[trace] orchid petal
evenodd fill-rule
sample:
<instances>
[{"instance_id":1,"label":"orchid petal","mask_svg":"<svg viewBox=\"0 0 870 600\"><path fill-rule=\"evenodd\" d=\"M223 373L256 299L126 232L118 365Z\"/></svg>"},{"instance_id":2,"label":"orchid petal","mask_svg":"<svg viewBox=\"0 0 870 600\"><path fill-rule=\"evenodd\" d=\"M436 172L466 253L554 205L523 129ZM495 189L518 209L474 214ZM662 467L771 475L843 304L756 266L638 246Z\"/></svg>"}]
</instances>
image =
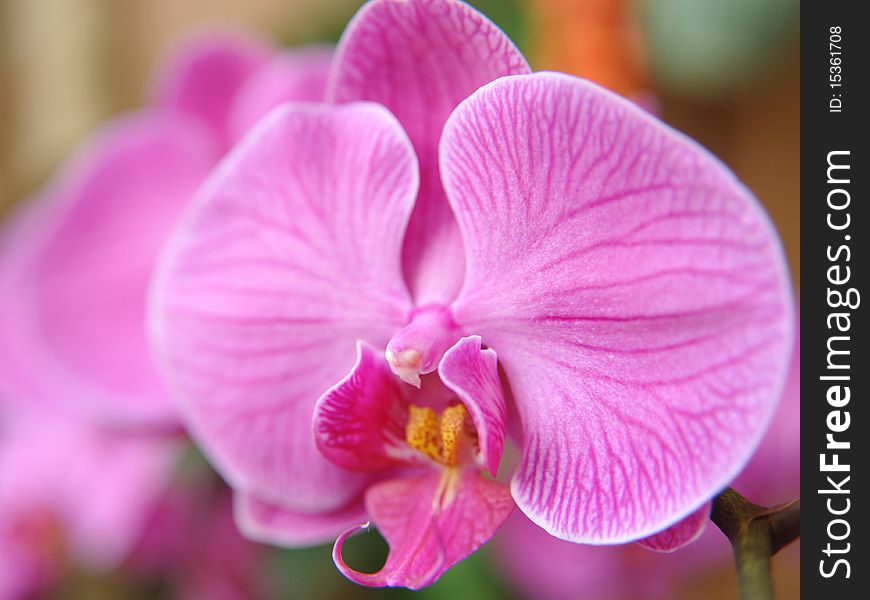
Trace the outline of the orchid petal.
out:
<instances>
[{"instance_id":1,"label":"orchid petal","mask_svg":"<svg viewBox=\"0 0 870 600\"><path fill-rule=\"evenodd\" d=\"M176 110L199 119L218 137L224 148L228 148L234 140L230 130L230 111L237 94L249 77L259 68L265 64L274 51L270 44L263 39L234 31L207 31L188 39L174 51L156 78L152 101L157 107Z\"/></svg>"},{"instance_id":2,"label":"orchid petal","mask_svg":"<svg viewBox=\"0 0 870 600\"><path fill-rule=\"evenodd\" d=\"M361 341L357 347L357 362L347 376L323 395L314 411L314 435L319 450L328 460L345 469L357 471L375 471L414 462L418 453L410 448L405 441L405 427L408 417L406 400L401 388L403 384L391 371L380 352Z\"/></svg>"},{"instance_id":3,"label":"orchid petal","mask_svg":"<svg viewBox=\"0 0 870 600\"><path fill-rule=\"evenodd\" d=\"M265 117L212 174L167 252L153 287L151 332L154 350L185 414L187 424L216 467L233 487L296 511L335 510L357 495L366 479L333 466L316 449L310 426L317 399L351 369L358 338L383 348L392 333L405 322L410 306L399 263L401 240L417 187L417 173L411 146L396 120L379 105L359 103L345 106L284 105Z\"/></svg>"},{"instance_id":4,"label":"orchid petal","mask_svg":"<svg viewBox=\"0 0 870 600\"><path fill-rule=\"evenodd\" d=\"M496 476L503 451L506 425L506 415L505 402L498 373L496 353L491 349L482 349L480 336L470 336L462 339L448 350L441 361L438 369L439 375L446 386L455 392L468 410L478 434L482 464L492 475Z\"/></svg>"},{"instance_id":5,"label":"orchid petal","mask_svg":"<svg viewBox=\"0 0 870 600\"><path fill-rule=\"evenodd\" d=\"M334 51L328 45L296 48L277 53L269 60L250 75L235 95L228 119L229 132L232 139L237 140L253 126L259 119L281 103L289 101L303 101L318 102L324 99L327 79Z\"/></svg>"},{"instance_id":6,"label":"orchid petal","mask_svg":"<svg viewBox=\"0 0 870 600\"><path fill-rule=\"evenodd\" d=\"M697 540L703 533L710 518L711 503L707 502L700 508L675 524L660 532L637 541L640 546L655 551L665 553L673 552Z\"/></svg>"},{"instance_id":7,"label":"orchid petal","mask_svg":"<svg viewBox=\"0 0 870 600\"><path fill-rule=\"evenodd\" d=\"M557 537L579 542L616 543L648 536L685 516L727 484L746 462L768 423L783 381L791 339L791 309L787 273L774 230L754 198L707 152L626 101L590 83L565 75L545 73L501 79L482 88L456 109L446 126L440 155L446 188L463 234L468 262L467 281L452 309L458 324L494 348L509 380L524 426L525 450L511 488L518 505L535 522Z\"/></svg>"},{"instance_id":8,"label":"orchid petal","mask_svg":"<svg viewBox=\"0 0 870 600\"><path fill-rule=\"evenodd\" d=\"M258 542L276 545L296 547L322 544L334 539L349 527L367 519L366 512L361 498L331 512L302 513L290 511L247 494L237 492L234 496L233 506L236 525L245 537Z\"/></svg>"},{"instance_id":9,"label":"orchid petal","mask_svg":"<svg viewBox=\"0 0 870 600\"><path fill-rule=\"evenodd\" d=\"M384 567L376 573L366 574L353 570L342 560L341 549L347 537L366 526L351 528L337 539L332 555L339 570L355 583L371 586L401 586L418 589L434 583L445 571L477 549L490 538L510 514L514 506L507 487L469 470L459 471L451 469L410 478L386 481L370 487L366 492L365 503L371 518L391 547Z\"/></svg>"},{"instance_id":10,"label":"orchid petal","mask_svg":"<svg viewBox=\"0 0 870 600\"><path fill-rule=\"evenodd\" d=\"M404 243L403 262L407 281L418 306L433 302L453 300L461 285L464 266L462 242L441 186L437 158L437 146L444 122L457 104L480 86L504 75L530 72L525 59L499 28L465 3L454 0L375 0L365 5L349 24L339 44L328 96L333 101L371 100L383 104L397 116L413 142L420 164L421 173L420 190Z\"/></svg>"},{"instance_id":11,"label":"orchid petal","mask_svg":"<svg viewBox=\"0 0 870 600\"><path fill-rule=\"evenodd\" d=\"M0 289L5 299L0 340L0 391L30 403L65 403L82 409L98 420L125 425L150 425L178 421L150 358L144 330L146 290L158 252L194 190L204 178L217 153L199 124L180 116L142 113L117 120L104 129L34 201L26 203L4 231L0 256Z\"/></svg>"}]
</instances>

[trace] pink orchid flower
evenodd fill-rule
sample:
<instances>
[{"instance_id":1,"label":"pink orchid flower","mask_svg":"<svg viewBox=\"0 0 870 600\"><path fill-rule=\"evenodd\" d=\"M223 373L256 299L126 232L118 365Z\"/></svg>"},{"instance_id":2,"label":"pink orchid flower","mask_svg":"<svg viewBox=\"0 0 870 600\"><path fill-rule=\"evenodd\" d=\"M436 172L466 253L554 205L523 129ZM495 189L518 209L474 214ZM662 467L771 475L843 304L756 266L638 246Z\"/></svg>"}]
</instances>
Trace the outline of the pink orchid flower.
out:
<instances>
[{"instance_id":1,"label":"pink orchid flower","mask_svg":"<svg viewBox=\"0 0 870 600\"><path fill-rule=\"evenodd\" d=\"M493 556L508 580L530 599L551 600L573 600L580 594L589 600L624 598L654 600L674 597L675 588L720 566L732 564L731 547L724 535L710 524L695 543L667 555L647 551L635 544L610 547L591 547L568 543L548 535L522 514L514 514L493 540ZM800 352L797 344L782 399L762 442L732 486L752 501L768 507L790 501L800 494L799 428L800 416ZM777 556L776 561L788 561L789 557Z\"/></svg>"},{"instance_id":2,"label":"pink orchid flower","mask_svg":"<svg viewBox=\"0 0 870 600\"><path fill-rule=\"evenodd\" d=\"M555 73L531 74L521 54L493 24L461 2L449 0L372 1L359 12L342 38L327 90L333 105L284 104L262 120L212 173L164 255L152 288L151 334L156 357L196 439L237 493L237 521L248 536L290 545L320 542L339 534L333 556L342 573L362 584L423 587L486 541L509 515L514 504L534 522L560 539L600 545L648 537L694 514L738 473L764 432L782 385L792 336L789 282L777 236L758 203L713 156L634 105L583 80ZM356 573L341 558L342 543L364 518L373 521L391 545L385 566L375 574ZM490 478L498 468L510 420L523 454L508 486Z\"/></svg>"},{"instance_id":3,"label":"pink orchid flower","mask_svg":"<svg viewBox=\"0 0 870 600\"><path fill-rule=\"evenodd\" d=\"M0 320L0 397L28 397L32 403L72 405L97 422L139 428L177 426L178 417L151 362L144 330L147 285L160 248L191 195L223 153L263 112L286 99L321 100L332 52L329 48L311 48L280 52L260 39L223 32L203 34L183 44L158 76L151 105L106 124L48 186L21 207L0 232L0 292L6 300Z\"/></svg>"}]
</instances>

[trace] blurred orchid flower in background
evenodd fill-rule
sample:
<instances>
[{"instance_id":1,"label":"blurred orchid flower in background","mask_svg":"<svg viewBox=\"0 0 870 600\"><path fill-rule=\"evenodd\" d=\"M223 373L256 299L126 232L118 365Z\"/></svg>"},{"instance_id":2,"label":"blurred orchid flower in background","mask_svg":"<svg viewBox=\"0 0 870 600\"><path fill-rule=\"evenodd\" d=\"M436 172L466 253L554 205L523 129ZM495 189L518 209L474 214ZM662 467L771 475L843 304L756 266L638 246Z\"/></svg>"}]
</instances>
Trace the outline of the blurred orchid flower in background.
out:
<instances>
[{"instance_id":1,"label":"blurred orchid flower in background","mask_svg":"<svg viewBox=\"0 0 870 600\"><path fill-rule=\"evenodd\" d=\"M147 515L163 498L181 447L179 419L150 359L144 333L146 288L161 246L182 209L220 155L263 112L286 99L322 99L332 49L319 47L280 51L258 38L226 33L208 33L190 40L163 68L151 105L105 125L50 184L17 211L0 232L0 291L6 300L0 319L0 597L23 597L56 579L69 559L81 559L87 566L104 570L121 562L146 528Z\"/></svg>"},{"instance_id":2,"label":"blurred orchid flower in background","mask_svg":"<svg viewBox=\"0 0 870 600\"><path fill-rule=\"evenodd\" d=\"M278 51L259 39L228 33L208 33L192 39L173 56L158 76L153 105L116 119L102 128L56 178L6 222L0 237L0 290L8 300L0 320L0 396L28 396L30 402L56 402L77 407L99 422L137 428L173 425L179 420L149 357L144 328L147 285L159 251L189 198L224 150L258 115L284 100L321 98L332 50L324 48Z\"/></svg>"},{"instance_id":3,"label":"blurred orchid flower in background","mask_svg":"<svg viewBox=\"0 0 870 600\"><path fill-rule=\"evenodd\" d=\"M776 406L792 342L790 286L776 234L753 196L713 156L628 102L583 80L555 73L531 74L521 54L495 26L462 2L448 0L371 1L358 13L342 37L327 90L332 105L287 104L260 121L209 177L167 250L152 289L151 333L156 355L192 433L237 493L237 520L256 539L292 545L320 542L340 534L333 556L343 573L365 585L426 586L492 536L514 504L553 537L601 545L637 540L678 525L649 544L675 546L691 540L699 531L707 501L738 474L758 443ZM391 554L378 574L358 574L341 559L342 541L367 517L386 535ZM521 459L508 488L480 473L496 474L506 433L520 430Z\"/></svg>"},{"instance_id":4,"label":"blurred orchid flower in background","mask_svg":"<svg viewBox=\"0 0 870 600\"><path fill-rule=\"evenodd\" d=\"M70 562L93 569L104 570L118 565L137 542L154 504L164 493L173 470L178 444L158 437L119 434L25 410L2 414L0 433L0 599L31 598L56 581Z\"/></svg>"},{"instance_id":5,"label":"blurred orchid flower in background","mask_svg":"<svg viewBox=\"0 0 870 600\"><path fill-rule=\"evenodd\" d=\"M243 538L235 526L230 491L203 463L187 469L196 471L175 478L164 495L152 507L144 532L123 565L126 571L151 580L172 580L179 600L242 600L267 597L261 569L264 548Z\"/></svg>"},{"instance_id":6,"label":"blurred orchid flower in background","mask_svg":"<svg viewBox=\"0 0 870 600\"><path fill-rule=\"evenodd\" d=\"M678 587L732 561L730 545L724 536L711 525L695 543L666 556L632 545L609 547L591 547L568 543L548 535L522 514L513 514L493 541L491 555L507 578L528 598L544 600L574 600L580 591L587 600L611 600L617 598L655 600L669 598ZM747 497L765 506L774 506L791 500L800 494L799 432L800 414L800 351L798 342L793 356L786 386L779 405L761 444L732 486Z\"/></svg>"}]
</instances>

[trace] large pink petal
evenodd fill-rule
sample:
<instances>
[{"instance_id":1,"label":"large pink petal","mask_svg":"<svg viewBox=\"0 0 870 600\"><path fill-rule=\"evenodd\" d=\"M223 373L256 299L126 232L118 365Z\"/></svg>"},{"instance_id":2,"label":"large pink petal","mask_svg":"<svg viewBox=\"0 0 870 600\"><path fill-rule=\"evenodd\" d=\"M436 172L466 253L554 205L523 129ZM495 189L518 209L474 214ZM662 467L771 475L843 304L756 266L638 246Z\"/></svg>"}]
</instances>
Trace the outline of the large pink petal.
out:
<instances>
[{"instance_id":1,"label":"large pink petal","mask_svg":"<svg viewBox=\"0 0 870 600\"><path fill-rule=\"evenodd\" d=\"M670 553L696 541L703 533L710 518L711 502L706 502L703 506L675 524L654 535L639 540L638 544L650 550L665 553Z\"/></svg>"},{"instance_id":2,"label":"large pink petal","mask_svg":"<svg viewBox=\"0 0 870 600\"><path fill-rule=\"evenodd\" d=\"M482 468L486 468L492 475L496 476L503 451L506 425L506 413L505 402L498 373L496 353L490 348L482 349L480 336L470 336L461 339L445 353L438 367L438 373L445 385L456 393L468 410L476 429L479 439Z\"/></svg>"},{"instance_id":3,"label":"large pink petal","mask_svg":"<svg viewBox=\"0 0 870 600\"><path fill-rule=\"evenodd\" d=\"M366 574L353 570L342 560L341 551L345 538L365 526L349 529L335 543L333 557L340 571L353 581L367 586L401 586L417 589L434 583L445 571L477 549L491 537L513 510L514 504L507 487L470 470L458 471L441 470L410 478L390 480L373 486L366 492L365 503L372 520L389 544L390 550L385 566L378 573Z\"/></svg>"},{"instance_id":4,"label":"large pink petal","mask_svg":"<svg viewBox=\"0 0 870 600\"><path fill-rule=\"evenodd\" d=\"M313 422L315 440L320 451L327 459L345 469L357 471L376 471L419 461L420 455L405 442L405 428L408 417L406 399L401 386L405 384L391 372L383 354L361 341L357 348L357 361L348 375L324 394L315 407Z\"/></svg>"},{"instance_id":5,"label":"large pink petal","mask_svg":"<svg viewBox=\"0 0 870 600\"><path fill-rule=\"evenodd\" d=\"M353 526L365 521L368 517L361 498L351 501L348 505L330 512L304 513L290 511L247 494L237 492L234 497L234 509L235 521L239 529L245 537L259 542L284 546L296 547L322 544L333 540L344 531Z\"/></svg>"},{"instance_id":6,"label":"large pink petal","mask_svg":"<svg viewBox=\"0 0 870 600\"><path fill-rule=\"evenodd\" d=\"M381 348L407 318L410 301L400 274L400 244L417 187L417 173L411 146L396 120L382 106L360 103L346 106L284 105L262 120L212 174L167 252L153 287L152 333L154 349L194 434L226 479L236 488L295 511L325 511L337 509L357 494L365 479L332 466L316 449L310 425L316 400L351 369L358 338Z\"/></svg>"},{"instance_id":7,"label":"large pink petal","mask_svg":"<svg viewBox=\"0 0 870 600\"><path fill-rule=\"evenodd\" d=\"M278 53L251 74L237 92L230 110L228 124L230 134L233 140L237 140L271 109L286 101L305 101L318 102L324 99L327 80L334 52L333 48L328 46L298 47Z\"/></svg>"},{"instance_id":8,"label":"large pink petal","mask_svg":"<svg viewBox=\"0 0 870 600\"><path fill-rule=\"evenodd\" d=\"M442 188L438 169L437 148L444 122L457 104L482 85L504 75L530 72L525 59L500 29L465 3L455 0L373 0L364 6L348 26L340 42L328 97L333 101L371 100L383 104L395 114L413 141L420 162L421 176L419 195L404 244L403 258L406 278L417 304L453 300L461 284L464 267L462 242Z\"/></svg>"},{"instance_id":9,"label":"large pink petal","mask_svg":"<svg viewBox=\"0 0 870 600\"><path fill-rule=\"evenodd\" d=\"M153 102L156 106L179 111L199 119L212 130L226 150L235 139L230 126L231 109L239 91L253 73L266 63L275 50L269 41L241 32L215 30L205 31L186 40L175 48L156 78L153 94Z\"/></svg>"},{"instance_id":10,"label":"large pink petal","mask_svg":"<svg viewBox=\"0 0 870 600\"><path fill-rule=\"evenodd\" d=\"M105 127L52 183L7 223L0 246L0 289L6 301L0 322L0 392L26 403L49 402L81 406L100 420L136 425L176 421L175 412L151 363L144 330L146 290L156 258L173 225L214 160L216 150L199 124L180 116L142 113L117 120Z\"/></svg>"},{"instance_id":11,"label":"large pink petal","mask_svg":"<svg viewBox=\"0 0 870 600\"><path fill-rule=\"evenodd\" d=\"M524 428L525 452L512 484L513 497L530 518L556 536L578 542L613 543L644 537L681 519L730 482L748 458L766 428L781 387L791 345L791 307L788 279L776 233L752 195L710 154L628 102L582 80L558 74L546 73L502 79L482 88L459 107L445 127L441 158L446 188L463 233L468 261L468 278L453 308L456 321L496 350L517 401Z\"/></svg>"}]
</instances>

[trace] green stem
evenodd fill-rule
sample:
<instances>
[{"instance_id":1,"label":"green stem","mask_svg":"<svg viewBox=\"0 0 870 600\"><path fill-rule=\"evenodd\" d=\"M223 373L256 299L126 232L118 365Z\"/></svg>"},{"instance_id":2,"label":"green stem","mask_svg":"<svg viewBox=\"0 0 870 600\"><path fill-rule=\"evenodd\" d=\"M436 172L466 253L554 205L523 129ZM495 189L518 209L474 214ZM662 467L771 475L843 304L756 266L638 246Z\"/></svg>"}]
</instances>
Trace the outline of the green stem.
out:
<instances>
[{"instance_id":1,"label":"green stem","mask_svg":"<svg viewBox=\"0 0 870 600\"><path fill-rule=\"evenodd\" d=\"M731 542L736 563L742 600L773 600L773 592L770 574L770 557L799 536L800 518L800 499L779 507L767 508L752 503L730 487L714 498L711 516L713 521Z\"/></svg>"}]
</instances>

